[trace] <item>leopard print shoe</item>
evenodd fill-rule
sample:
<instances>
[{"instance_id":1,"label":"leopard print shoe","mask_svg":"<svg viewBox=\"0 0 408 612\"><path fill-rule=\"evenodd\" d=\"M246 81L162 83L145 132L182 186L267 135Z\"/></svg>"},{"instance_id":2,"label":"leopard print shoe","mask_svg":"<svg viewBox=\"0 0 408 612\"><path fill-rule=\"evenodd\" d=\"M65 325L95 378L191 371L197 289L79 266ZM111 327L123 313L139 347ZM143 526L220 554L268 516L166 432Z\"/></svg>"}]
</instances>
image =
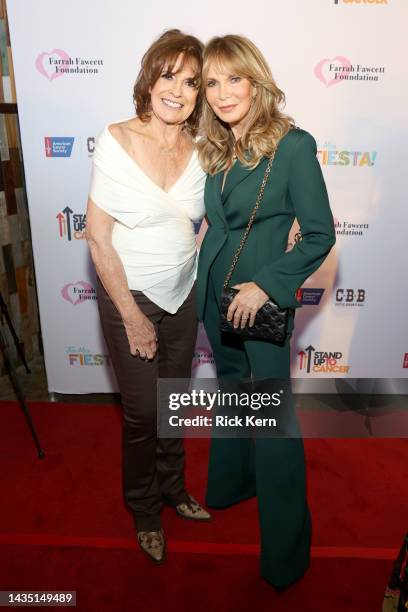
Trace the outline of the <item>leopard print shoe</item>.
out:
<instances>
[{"instance_id":1,"label":"leopard print shoe","mask_svg":"<svg viewBox=\"0 0 408 612\"><path fill-rule=\"evenodd\" d=\"M193 520L204 521L208 521L211 519L211 515L190 495L188 501L178 504L175 508L178 515L184 518Z\"/></svg>"},{"instance_id":2,"label":"leopard print shoe","mask_svg":"<svg viewBox=\"0 0 408 612\"><path fill-rule=\"evenodd\" d=\"M163 529L158 530L160 531L139 531L137 535L138 542L141 549L155 564L160 564L164 563L166 550L165 539Z\"/></svg>"}]
</instances>

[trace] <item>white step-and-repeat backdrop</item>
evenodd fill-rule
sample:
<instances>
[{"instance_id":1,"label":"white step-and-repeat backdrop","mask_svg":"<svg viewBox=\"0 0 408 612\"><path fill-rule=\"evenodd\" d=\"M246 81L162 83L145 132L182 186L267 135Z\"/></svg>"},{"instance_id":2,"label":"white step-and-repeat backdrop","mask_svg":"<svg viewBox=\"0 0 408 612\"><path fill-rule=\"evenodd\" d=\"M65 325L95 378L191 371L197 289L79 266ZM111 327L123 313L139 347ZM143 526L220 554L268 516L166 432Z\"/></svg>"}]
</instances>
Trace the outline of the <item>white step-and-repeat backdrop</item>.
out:
<instances>
[{"instance_id":1,"label":"white step-and-repeat backdrop","mask_svg":"<svg viewBox=\"0 0 408 612\"><path fill-rule=\"evenodd\" d=\"M147 5L129 0L112 3L105 0L7 0L8 7L40 309L49 390L64 393L110 392L116 385L99 324L95 294L95 275L84 237L86 203L95 137L106 123L133 116L132 91L141 56L153 40L164 30L175 26L206 41L212 36L236 32L250 37L266 55L279 86L287 93L287 112L295 118L299 126L313 133L318 143L318 155L328 187L338 238L335 250L301 290L302 307L296 314L296 332L292 342L293 376L297 378L405 378L408 373L408 283L406 241L408 223L407 202L407 176L408 40L406 36L407 0L251 0L192 2L181 0L175 4L160 0ZM193 367L196 377L213 376L212 356L204 332L200 330Z\"/></svg>"}]
</instances>

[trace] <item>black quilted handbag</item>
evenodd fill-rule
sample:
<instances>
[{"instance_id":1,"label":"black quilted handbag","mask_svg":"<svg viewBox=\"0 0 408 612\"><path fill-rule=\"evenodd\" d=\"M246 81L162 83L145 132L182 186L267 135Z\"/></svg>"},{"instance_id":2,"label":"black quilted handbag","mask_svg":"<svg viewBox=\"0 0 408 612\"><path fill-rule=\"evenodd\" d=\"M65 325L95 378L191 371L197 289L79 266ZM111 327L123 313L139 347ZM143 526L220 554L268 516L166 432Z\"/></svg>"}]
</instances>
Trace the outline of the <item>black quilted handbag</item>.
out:
<instances>
[{"instance_id":1,"label":"black quilted handbag","mask_svg":"<svg viewBox=\"0 0 408 612\"><path fill-rule=\"evenodd\" d=\"M278 344L283 344L286 338L290 311L288 308L282 309L270 298L258 311L256 315L254 324L251 328L248 324L242 328L240 327L234 328L233 321L227 321L227 312L230 305L238 291L228 286L238 260L256 216L257 211L260 205L271 168L274 156L273 154L267 165L256 203L247 226L228 273L225 280L221 297L221 331L241 336L245 339L265 340Z\"/></svg>"},{"instance_id":2,"label":"black quilted handbag","mask_svg":"<svg viewBox=\"0 0 408 612\"><path fill-rule=\"evenodd\" d=\"M221 301L221 332L233 333L247 339L264 340L279 344L283 344L286 338L289 318L289 309L283 309L270 299L259 309L256 315L254 324L251 328L249 326L234 328L233 322L227 320L227 312L230 305L238 291L232 288L228 288L222 290Z\"/></svg>"}]
</instances>

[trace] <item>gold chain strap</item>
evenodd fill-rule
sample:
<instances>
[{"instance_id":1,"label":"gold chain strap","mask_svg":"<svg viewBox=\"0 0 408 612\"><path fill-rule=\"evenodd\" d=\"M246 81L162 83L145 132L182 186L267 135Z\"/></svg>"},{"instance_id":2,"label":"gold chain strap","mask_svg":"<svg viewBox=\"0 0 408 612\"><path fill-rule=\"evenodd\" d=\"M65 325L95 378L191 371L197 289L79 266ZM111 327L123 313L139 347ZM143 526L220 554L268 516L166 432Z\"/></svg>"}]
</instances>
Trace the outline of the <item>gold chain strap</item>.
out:
<instances>
[{"instance_id":1,"label":"gold chain strap","mask_svg":"<svg viewBox=\"0 0 408 612\"><path fill-rule=\"evenodd\" d=\"M224 285L224 289L227 288L235 268L240 255L247 239L250 230L252 226L254 221L261 202L263 197L264 192L272 165L275 153L273 153L268 162L263 179L255 205L251 215L246 229L243 235L239 246L235 254L230 268L225 280Z\"/></svg>"}]
</instances>

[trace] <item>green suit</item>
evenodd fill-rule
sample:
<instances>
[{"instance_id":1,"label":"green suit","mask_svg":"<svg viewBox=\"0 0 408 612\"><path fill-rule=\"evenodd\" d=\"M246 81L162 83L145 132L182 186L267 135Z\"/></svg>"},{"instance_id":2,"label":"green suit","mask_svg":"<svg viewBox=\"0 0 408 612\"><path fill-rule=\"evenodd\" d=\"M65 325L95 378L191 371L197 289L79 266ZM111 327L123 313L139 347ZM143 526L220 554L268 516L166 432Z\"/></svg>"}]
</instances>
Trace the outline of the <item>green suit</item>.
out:
<instances>
[{"instance_id":1,"label":"green suit","mask_svg":"<svg viewBox=\"0 0 408 612\"><path fill-rule=\"evenodd\" d=\"M295 296L297 289L322 263L335 241L335 232L325 185L316 155L316 143L311 135L301 129L292 129L279 143L260 209L238 262L230 284L254 281L282 307L296 308L300 306ZM309 564L311 532L311 521L306 499L305 469L303 443L300 438L219 439L214 437L211 447L206 504L212 507L225 507L257 494L261 536L261 574L273 585L285 585L301 577ZM224 280L251 214L268 161L264 158L255 169L251 170L236 162L227 175L224 189L221 194L222 173L206 178L205 201L209 227L200 250L197 280L198 314L204 325L214 353L219 378L254 379L290 378L290 332L284 346L252 340L242 342L234 336L220 334L220 297ZM296 216L304 238L290 252L286 253L288 234ZM289 332L294 328L291 317Z\"/></svg>"}]
</instances>

